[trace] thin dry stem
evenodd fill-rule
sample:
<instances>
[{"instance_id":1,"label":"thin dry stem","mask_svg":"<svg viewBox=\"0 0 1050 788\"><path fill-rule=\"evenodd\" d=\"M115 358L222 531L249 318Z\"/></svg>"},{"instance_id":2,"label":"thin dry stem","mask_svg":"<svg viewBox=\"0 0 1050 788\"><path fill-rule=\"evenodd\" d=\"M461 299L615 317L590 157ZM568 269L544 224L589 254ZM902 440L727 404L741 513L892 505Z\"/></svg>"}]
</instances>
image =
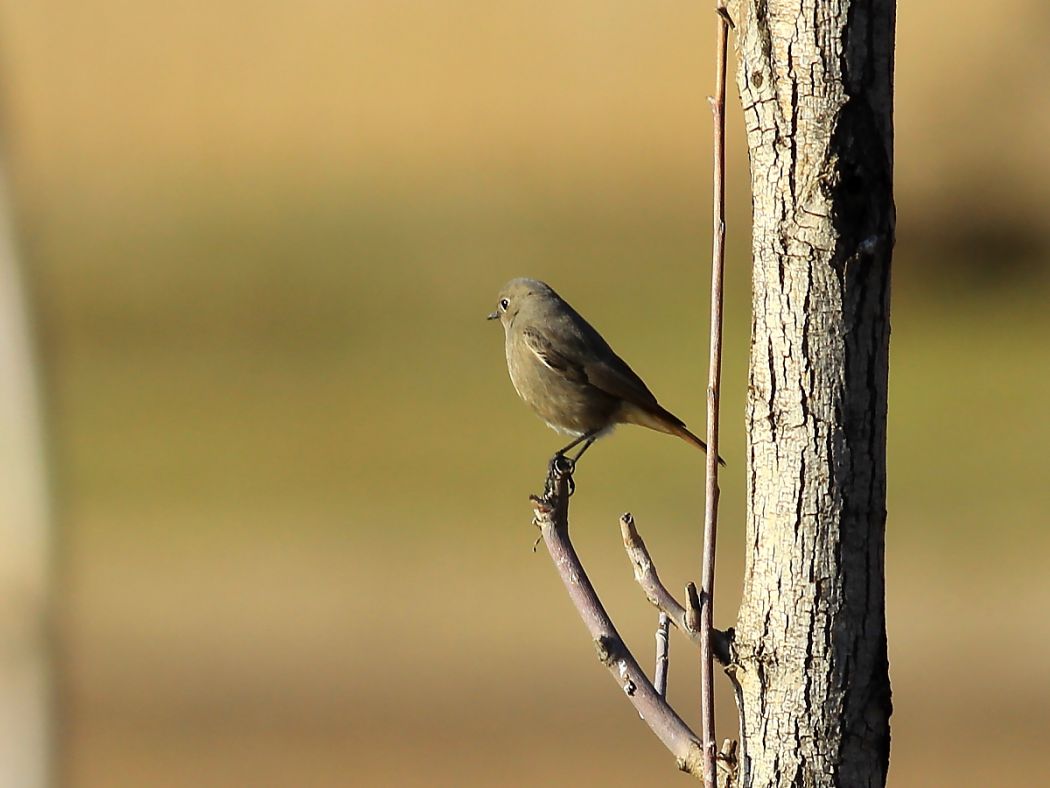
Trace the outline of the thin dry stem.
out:
<instances>
[{"instance_id":1,"label":"thin dry stem","mask_svg":"<svg viewBox=\"0 0 1050 788\"><path fill-rule=\"evenodd\" d=\"M725 118L726 68L729 25L724 7L719 1L717 20L715 92L711 102L714 126L713 215L710 358L708 387L706 496L703 557L701 575L704 603L700 610L701 664L701 706L704 788L717 788L713 674L712 611L714 598L718 500L719 404L721 378L723 287L725 240Z\"/></svg>"}]
</instances>

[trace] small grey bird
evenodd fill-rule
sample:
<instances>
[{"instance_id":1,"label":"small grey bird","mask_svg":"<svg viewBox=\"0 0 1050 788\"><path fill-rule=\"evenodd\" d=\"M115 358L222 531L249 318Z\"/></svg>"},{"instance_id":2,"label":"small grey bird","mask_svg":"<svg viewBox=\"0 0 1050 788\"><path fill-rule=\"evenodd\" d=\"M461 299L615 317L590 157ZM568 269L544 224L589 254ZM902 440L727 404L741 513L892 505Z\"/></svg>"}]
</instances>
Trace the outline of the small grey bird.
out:
<instances>
[{"instance_id":1,"label":"small grey bird","mask_svg":"<svg viewBox=\"0 0 1050 788\"><path fill-rule=\"evenodd\" d=\"M500 292L496 311L487 317L491 320L499 319L505 331L505 350L510 377L519 396L554 430L573 436L574 440L556 454L561 455L583 442L580 452L571 460L575 463L594 442L620 423L636 424L679 437L706 452L706 444L686 428L684 422L662 407L644 382L610 347L598 332L548 285L538 280L518 278L507 283Z\"/></svg>"}]
</instances>

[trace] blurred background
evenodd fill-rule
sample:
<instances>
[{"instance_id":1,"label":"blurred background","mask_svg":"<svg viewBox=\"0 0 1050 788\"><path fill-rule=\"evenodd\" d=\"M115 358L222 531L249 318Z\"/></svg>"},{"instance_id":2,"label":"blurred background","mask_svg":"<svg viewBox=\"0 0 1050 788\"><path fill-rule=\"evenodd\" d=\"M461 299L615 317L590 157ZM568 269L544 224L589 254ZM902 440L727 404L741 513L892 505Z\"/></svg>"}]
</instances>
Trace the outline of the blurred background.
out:
<instances>
[{"instance_id":1,"label":"blurred background","mask_svg":"<svg viewBox=\"0 0 1050 788\"><path fill-rule=\"evenodd\" d=\"M604 674L546 556L534 553L528 494L540 488L546 459L561 443L517 399L506 376L500 328L484 321L504 280L526 274L548 280L597 325L673 411L702 429L707 345L713 13L703 3L508 2L157 2L9 0L0 7L0 96L8 190L38 359L56 531L50 546L60 647L54 777L63 786L392 786L689 784ZM888 611L894 706L890 785L1032 784L1050 728L1050 641L1046 462L1050 389L1050 146L1046 4L1008 0L994 7L920 0L901 4L897 25L896 184L899 226L894 278L889 438ZM644 664L651 664L655 615L632 582L615 519L632 510L669 586L698 578L703 459L679 442L629 427L587 455L572 513L577 545L616 621ZM744 507L744 414L749 322L748 167L735 88L731 88L723 481L717 625L732 624L739 598ZM699 709L695 654L673 635L670 698L694 726ZM25 493L33 455L8 461L0 485ZM731 696L720 681L720 737L736 735ZM7 728L24 733L32 721L16 715Z\"/></svg>"}]
</instances>

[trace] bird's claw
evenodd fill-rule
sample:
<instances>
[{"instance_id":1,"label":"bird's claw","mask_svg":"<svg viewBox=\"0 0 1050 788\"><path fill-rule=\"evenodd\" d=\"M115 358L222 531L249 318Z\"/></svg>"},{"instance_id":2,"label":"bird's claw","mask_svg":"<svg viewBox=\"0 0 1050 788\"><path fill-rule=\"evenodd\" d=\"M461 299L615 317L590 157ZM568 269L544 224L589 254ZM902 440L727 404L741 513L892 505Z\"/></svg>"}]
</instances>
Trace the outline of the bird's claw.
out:
<instances>
[{"instance_id":1,"label":"bird's claw","mask_svg":"<svg viewBox=\"0 0 1050 788\"><path fill-rule=\"evenodd\" d=\"M555 474L559 476L570 476L574 473L575 467L575 463L574 459L560 452L554 455L551 460L549 465L549 469L552 475Z\"/></svg>"},{"instance_id":2,"label":"bird's claw","mask_svg":"<svg viewBox=\"0 0 1050 788\"><path fill-rule=\"evenodd\" d=\"M567 496L571 497L575 491L573 476L575 469L575 460L559 452L552 457L549 463L547 477L544 490L542 495L531 494L528 499L533 503L535 512L532 524L542 528L540 520L541 515L548 515L556 508L558 483L563 480L566 482ZM533 547L534 552L542 537L542 532Z\"/></svg>"},{"instance_id":3,"label":"bird's claw","mask_svg":"<svg viewBox=\"0 0 1050 788\"><path fill-rule=\"evenodd\" d=\"M557 481L564 477L567 484L569 498L575 493L575 485L573 477L575 469L575 460L559 452L554 455L550 462L545 497L550 498L554 491Z\"/></svg>"}]
</instances>

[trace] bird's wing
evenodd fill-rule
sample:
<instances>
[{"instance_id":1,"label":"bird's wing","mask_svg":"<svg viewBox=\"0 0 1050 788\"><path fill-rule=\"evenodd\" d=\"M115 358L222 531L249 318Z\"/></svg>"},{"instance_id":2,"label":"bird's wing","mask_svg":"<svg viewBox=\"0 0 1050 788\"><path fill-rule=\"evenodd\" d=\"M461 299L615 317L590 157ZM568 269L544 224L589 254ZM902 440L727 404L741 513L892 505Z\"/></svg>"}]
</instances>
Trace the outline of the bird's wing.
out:
<instances>
[{"instance_id":1,"label":"bird's wing","mask_svg":"<svg viewBox=\"0 0 1050 788\"><path fill-rule=\"evenodd\" d=\"M623 360L614 355L610 360L604 359L587 364L585 369L588 381L593 385L613 396L638 406L646 410L661 409L655 397L645 384Z\"/></svg>"},{"instance_id":2,"label":"bird's wing","mask_svg":"<svg viewBox=\"0 0 1050 788\"><path fill-rule=\"evenodd\" d=\"M543 365L555 372L576 383L588 383L587 377L581 359L581 354L574 352L572 348L557 350L541 330L533 327L527 327L521 333L526 346Z\"/></svg>"},{"instance_id":3,"label":"bird's wing","mask_svg":"<svg viewBox=\"0 0 1050 788\"><path fill-rule=\"evenodd\" d=\"M605 342L595 331L585 332L565 331L562 341L557 348L540 329L533 327L523 329L523 336L526 346L546 367L577 383L586 383L616 398L624 400L647 410L660 409L655 397L640 378Z\"/></svg>"}]
</instances>

